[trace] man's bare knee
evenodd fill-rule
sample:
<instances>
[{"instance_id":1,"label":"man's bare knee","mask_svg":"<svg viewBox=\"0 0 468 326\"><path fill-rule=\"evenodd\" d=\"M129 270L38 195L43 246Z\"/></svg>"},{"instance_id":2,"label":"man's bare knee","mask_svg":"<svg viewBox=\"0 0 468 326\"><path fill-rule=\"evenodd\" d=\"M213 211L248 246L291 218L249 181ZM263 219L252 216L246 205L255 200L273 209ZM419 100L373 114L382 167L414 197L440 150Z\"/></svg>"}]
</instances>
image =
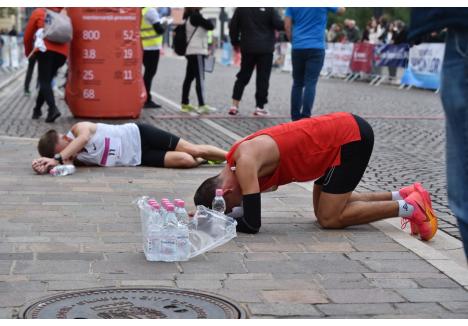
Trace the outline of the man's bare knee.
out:
<instances>
[{"instance_id":1,"label":"man's bare knee","mask_svg":"<svg viewBox=\"0 0 468 326\"><path fill-rule=\"evenodd\" d=\"M316 215L317 219L318 222L321 227L325 229L339 229L343 228L343 226L340 222L337 216L328 216L320 213Z\"/></svg>"}]
</instances>

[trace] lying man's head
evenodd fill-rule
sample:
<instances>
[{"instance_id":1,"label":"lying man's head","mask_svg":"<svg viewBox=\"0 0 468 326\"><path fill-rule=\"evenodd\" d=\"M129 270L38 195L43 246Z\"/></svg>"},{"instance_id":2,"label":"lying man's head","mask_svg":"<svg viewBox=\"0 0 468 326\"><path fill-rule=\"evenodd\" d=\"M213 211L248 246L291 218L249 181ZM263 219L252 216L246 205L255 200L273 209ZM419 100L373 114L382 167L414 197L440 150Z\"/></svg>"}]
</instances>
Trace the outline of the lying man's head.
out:
<instances>
[{"instance_id":1,"label":"lying man's head","mask_svg":"<svg viewBox=\"0 0 468 326\"><path fill-rule=\"evenodd\" d=\"M212 208L212 202L215 195L216 189L223 189L223 197L226 203L226 213L230 213L232 211L233 207L240 206L242 200L242 196L240 188L236 178L233 174L228 174L228 178L223 178L224 172L213 177L208 178L200 185L195 194L194 199L195 206L202 205L206 207Z\"/></svg>"},{"instance_id":2,"label":"lying man's head","mask_svg":"<svg viewBox=\"0 0 468 326\"><path fill-rule=\"evenodd\" d=\"M37 147L39 154L43 157L53 158L56 153L59 153L69 144L70 140L65 135L58 133L53 129L46 132L40 139L38 143L38 147Z\"/></svg>"}]
</instances>

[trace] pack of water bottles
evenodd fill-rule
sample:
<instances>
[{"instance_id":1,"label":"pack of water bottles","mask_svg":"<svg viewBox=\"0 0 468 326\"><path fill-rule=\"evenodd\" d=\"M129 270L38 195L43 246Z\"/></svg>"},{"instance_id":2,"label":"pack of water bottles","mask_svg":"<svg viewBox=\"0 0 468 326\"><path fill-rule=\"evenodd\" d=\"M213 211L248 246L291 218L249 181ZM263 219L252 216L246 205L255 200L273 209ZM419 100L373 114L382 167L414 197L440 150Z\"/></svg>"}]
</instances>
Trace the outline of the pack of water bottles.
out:
<instances>
[{"instance_id":1,"label":"pack of water bottles","mask_svg":"<svg viewBox=\"0 0 468 326\"><path fill-rule=\"evenodd\" d=\"M148 261L164 261L168 262L177 261L186 261L202 253L206 252L227 242L236 236L236 226L237 222L232 218L224 215L224 207L222 212L209 209L203 206L198 206L194 216L189 216L185 208L185 202L180 199L175 199L171 202L168 198L162 198L160 202L153 198L145 196L135 200L140 212L143 240L143 248L145 256Z\"/></svg>"}]
</instances>

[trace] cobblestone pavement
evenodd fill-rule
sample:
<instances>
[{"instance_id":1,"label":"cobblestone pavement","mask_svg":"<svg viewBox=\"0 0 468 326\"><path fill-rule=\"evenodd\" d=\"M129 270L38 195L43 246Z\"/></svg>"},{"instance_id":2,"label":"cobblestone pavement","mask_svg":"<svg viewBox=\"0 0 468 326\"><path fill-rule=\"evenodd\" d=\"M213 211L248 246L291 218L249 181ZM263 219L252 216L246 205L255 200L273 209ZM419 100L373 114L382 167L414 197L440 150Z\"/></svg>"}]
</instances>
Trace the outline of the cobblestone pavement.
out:
<instances>
[{"instance_id":1,"label":"cobblestone pavement","mask_svg":"<svg viewBox=\"0 0 468 326\"><path fill-rule=\"evenodd\" d=\"M63 179L35 175L28 164L35 156L35 139L52 126L43 122L30 120L34 97L24 97L21 92L22 79L18 79L0 92L0 197L0 221L0 318L14 318L27 301L60 291L107 286L165 286L214 292L237 301L255 318L282 317L323 318L327 317L356 318L370 317L393 318L468 318L468 281L462 284L435 267L452 263L436 255L431 258L425 251L413 251L371 224L332 231L320 229L313 216L310 193L298 184L291 184L262 197L263 231L254 236L241 234L231 242L187 262L177 263L147 263L142 253L139 217L131 202L140 195L190 199L196 186L207 177L218 172L217 166L183 170L144 168L80 168L75 175ZM443 221L441 225L446 232L455 235L454 221L447 207L444 171L444 122L438 96L425 90L400 91L391 86L371 87L360 83L348 84L338 80L321 80L318 89L316 113L345 110L365 116L376 130L375 152L359 190L389 190L416 180L421 180L434 196L434 206ZM288 120L290 75L276 72L272 74L270 104L274 116L269 119L248 117L254 91L251 84L245 93L244 115L230 120L222 113L208 119L237 134L244 135L264 127ZM228 149L233 140L220 130L210 128L198 117L182 116L165 100L158 98L165 108L158 110L144 110L140 120L174 132L195 143L214 143ZM163 57L153 90L177 104L185 61ZM236 69L217 66L216 73L207 76L209 103L220 108L227 105ZM64 131L79 120L66 113L53 126ZM429 246L395 229L404 240L416 241L421 247ZM60 102L61 112L67 112L64 103ZM432 243L437 243L442 236L438 235Z\"/></svg>"},{"instance_id":2,"label":"cobblestone pavement","mask_svg":"<svg viewBox=\"0 0 468 326\"><path fill-rule=\"evenodd\" d=\"M336 111L349 111L367 118L374 129L376 138L374 152L361 185L366 190L394 190L401 186L419 181L430 190L434 203L434 207L440 219L440 229L459 239L459 234L455 218L448 207L447 200L445 172L445 136L443 114L439 96L433 92L422 90L400 90L393 86L374 87L361 83L346 83L341 80L322 79L319 83L314 113L318 114ZM291 80L290 74L277 71L272 74L268 107L274 115L269 119L249 117L254 107L254 76L245 91L241 108L242 116L234 118L226 118L226 113L237 68L217 65L215 73L206 75L207 83L207 102L216 107L221 109L221 113L208 116L212 121L237 134L243 136L265 127L289 121L289 95ZM34 96L27 98L21 94L22 78L0 93L0 134L24 137L38 137L51 126L41 121L30 120ZM165 107L160 110L143 110L140 120L174 132L184 138L197 143L213 143L228 149L232 143L232 139L217 131L208 128L199 122L199 118L180 114L164 101L160 101ZM182 81L185 69L185 59L163 57L154 84L154 91L177 103L180 97ZM62 102L64 116L57 121L57 128L65 130L78 120L72 117L66 108L66 104ZM195 93L192 88L192 100L196 104ZM125 120L113 120L116 124Z\"/></svg>"},{"instance_id":3,"label":"cobblestone pavement","mask_svg":"<svg viewBox=\"0 0 468 326\"><path fill-rule=\"evenodd\" d=\"M295 183L263 196L263 231L256 235L241 235L226 244L184 263L152 263L145 261L142 251L139 217L131 202L141 195L190 199L196 186L206 177L217 173L219 167L205 167L189 170L138 168L80 168L73 176L58 178L34 175L27 163L34 157L35 139L0 137L2 152L0 159L0 219L2 223L0 230L0 318L15 318L26 302L61 291L108 286L161 286L208 291L222 295L240 303L252 318L293 317L308 318L468 318L468 291L430 263L371 225L351 227L344 230L322 230L313 217L310 193ZM423 245L427 245L395 229L399 234Z\"/></svg>"}]
</instances>

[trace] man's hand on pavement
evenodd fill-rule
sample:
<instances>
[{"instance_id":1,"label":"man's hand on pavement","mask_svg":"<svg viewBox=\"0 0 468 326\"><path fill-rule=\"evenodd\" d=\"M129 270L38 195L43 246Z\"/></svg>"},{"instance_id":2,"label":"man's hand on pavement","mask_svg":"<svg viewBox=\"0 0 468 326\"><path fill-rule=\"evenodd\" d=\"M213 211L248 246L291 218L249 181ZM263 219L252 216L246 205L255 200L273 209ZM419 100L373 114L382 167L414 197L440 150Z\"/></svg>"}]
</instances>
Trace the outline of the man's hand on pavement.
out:
<instances>
[{"instance_id":1,"label":"man's hand on pavement","mask_svg":"<svg viewBox=\"0 0 468 326\"><path fill-rule=\"evenodd\" d=\"M40 158L32 161L32 167L34 171L40 174L45 174L52 168L59 164L58 163L55 159L51 158L42 157Z\"/></svg>"}]
</instances>

